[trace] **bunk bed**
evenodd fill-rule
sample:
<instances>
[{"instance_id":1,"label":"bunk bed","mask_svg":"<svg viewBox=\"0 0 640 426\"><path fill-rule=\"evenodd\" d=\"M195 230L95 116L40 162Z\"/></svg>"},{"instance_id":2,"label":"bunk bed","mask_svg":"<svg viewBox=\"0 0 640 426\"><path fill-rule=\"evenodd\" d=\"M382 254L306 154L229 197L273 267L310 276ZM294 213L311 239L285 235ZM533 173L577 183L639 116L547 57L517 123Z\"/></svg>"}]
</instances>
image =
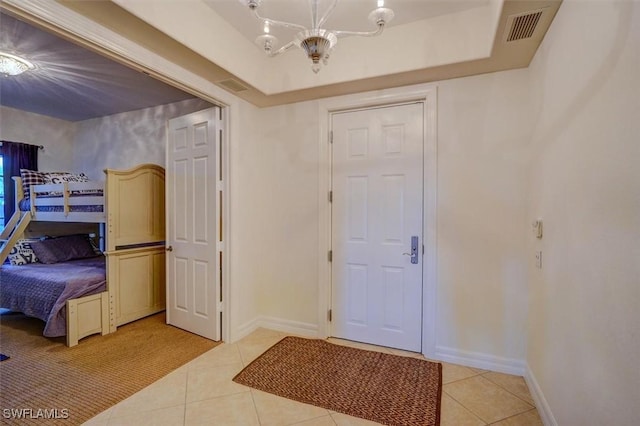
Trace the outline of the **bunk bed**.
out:
<instances>
[{"instance_id":1,"label":"bunk bed","mask_svg":"<svg viewBox=\"0 0 640 426\"><path fill-rule=\"evenodd\" d=\"M106 169L106 182L61 182L23 186L22 177L14 177L16 192L16 210L0 237L0 264L4 261L25 237L25 233L33 222L100 223L102 232L99 255L49 264L3 265L0 269L0 292L5 306L45 320L45 334L51 336L67 335L67 346L75 346L81 338L95 333L107 334L115 331L119 325L165 310L164 247L164 169L158 165L144 164L128 170ZM44 299L34 303L47 306L50 310L36 312L33 307L34 296L27 289L33 290L35 282L48 285ZM61 330L60 317L66 325Z\"/></svg>"}]
</instances>

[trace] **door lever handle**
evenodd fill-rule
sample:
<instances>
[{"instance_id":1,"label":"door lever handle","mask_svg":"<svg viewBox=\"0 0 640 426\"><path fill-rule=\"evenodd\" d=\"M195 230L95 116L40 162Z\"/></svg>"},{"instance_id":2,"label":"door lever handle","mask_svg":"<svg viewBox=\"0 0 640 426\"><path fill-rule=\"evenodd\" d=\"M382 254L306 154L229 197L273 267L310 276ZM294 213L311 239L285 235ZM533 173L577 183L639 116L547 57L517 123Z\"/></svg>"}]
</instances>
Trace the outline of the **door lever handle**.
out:
<instances>
[{"instance_id":1,"label":"door lever handle","mask_svg":"<svg viewBox=\"0 0 640 426\"><path fill-rule=\"evenodd\" d=\"M171 246L167 246L165 250L169 252L172 252L173 251L173 247Z\"/></svg>"},{"instance_id":2,"label":"door lever handle","mask_svg":"<svg viewBox=\"0 0 640 426\"><path fill-rule=\"evenodd\" d=\"M411 253L401 253L404 255L410 256L411 258L411 263L414 264L418 264L418 247L419 237L417 236L412 236L411 239Z\"/></svg>"}]
</instances>

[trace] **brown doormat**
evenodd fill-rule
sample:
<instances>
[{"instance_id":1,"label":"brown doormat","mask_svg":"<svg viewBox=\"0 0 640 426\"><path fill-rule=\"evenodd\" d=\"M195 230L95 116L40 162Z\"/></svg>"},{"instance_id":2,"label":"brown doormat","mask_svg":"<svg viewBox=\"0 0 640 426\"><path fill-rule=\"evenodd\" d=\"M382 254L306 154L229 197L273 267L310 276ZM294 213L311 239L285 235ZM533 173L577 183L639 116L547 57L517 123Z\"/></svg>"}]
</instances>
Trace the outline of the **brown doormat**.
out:
<instances>
[{"instance_id":1,"label":"brown doormat","mask_svg":"<svg viewBox=\"0 0 640 426\"><path fill-rule=\"evenodd\" d=\"M0 350L11 357L0 364L0 392L1 424L78 425L154 382L179 367L219 344L215 342L166 324L164 312L122 326L114 333L103 336L97 335L82 339L78 345L70 348L66 346L64 337L51 339L42 336L44 322L21 314L11 313L0 315Z\"/></svg>"},{"instance_id":2,"label":"brown doormat","mask_svg":"<svg viewBox=\"0 0 640 426\"><path fill-rule=\"evenodd\" d=\"M424 360L352 348L333 344L325 341L292 337L286 337L265 352L234 377L235 382L286 398L388 425L404 425L437 426L440 422L440 407L442 383L442 365Z\"/></svg>"}]
</instances>

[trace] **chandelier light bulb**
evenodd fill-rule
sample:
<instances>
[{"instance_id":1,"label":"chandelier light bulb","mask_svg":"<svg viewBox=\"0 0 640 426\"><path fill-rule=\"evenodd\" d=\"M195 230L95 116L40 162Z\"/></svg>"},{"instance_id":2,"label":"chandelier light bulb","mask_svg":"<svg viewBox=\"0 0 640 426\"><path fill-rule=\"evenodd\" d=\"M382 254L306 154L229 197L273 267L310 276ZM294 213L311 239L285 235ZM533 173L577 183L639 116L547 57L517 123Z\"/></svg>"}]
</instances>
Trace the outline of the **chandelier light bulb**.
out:
<instances>
[{"instance_id":1,"label":"chandelier light bulb","mask_svg":"<svg viewBox=\"0 0 640 426\"><path fill-rule=\"evenodd\" d=\"M271 54L277 45L279 40L271 34L264 34L258 37L257 37L255 41L257 45L263 49L267 54Z\"/></svg>"}]
</instances>

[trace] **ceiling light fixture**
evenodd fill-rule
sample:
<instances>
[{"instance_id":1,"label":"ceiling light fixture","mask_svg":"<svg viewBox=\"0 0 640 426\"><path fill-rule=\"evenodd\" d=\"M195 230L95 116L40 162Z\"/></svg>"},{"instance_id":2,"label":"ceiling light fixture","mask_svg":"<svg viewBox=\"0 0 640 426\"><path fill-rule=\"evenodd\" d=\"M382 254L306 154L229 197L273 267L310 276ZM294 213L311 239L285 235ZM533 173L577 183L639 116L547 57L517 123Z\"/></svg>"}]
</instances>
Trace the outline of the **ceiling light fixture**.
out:
<instances>
[{"instance_id":1,"label":"ceiling light fixture","mask_svg":"<svg viewBox=\"0 0 640 426\"><path fill-rule=\"evenodd\" d=\"M301 48L312 62L312 70L318 74L322 64L327 65L330 53L337 43L338 38L344 36L362 36L367 37L376 36L382 33L386 24L394 18L394 12L390 9L384 7L384 0L377 0L377 8L370 12L368 19L378 27L371 31L342 31L323 29L322 27L337 5L338 0L333 0L322 16L319 16L318 10L319 0L309 0L311 10L312 26L309 30L303 25L270 19L259 15L258 8L264 0L240 0L251 10L256 18L264 24L264 33L255 40L268 56L272 57L284 52L295 46ZM293 40L276 50L278 39L270 33L269 28L276 26L288 28L299 31Z\"/></svg>"},{"instance_id":2,"label":"ceiling light fixture","mask_svg":"<svg viewBox=\"0 0 640 426\"><path fill-rule=\"evenodd\" d=\"M13 76L18 75L28 70L34 69L35 67L32 63L24 59L14 55L4 52L0 52L0 74L3 74L5 76Z\"/></svg>"}]
</instances>

